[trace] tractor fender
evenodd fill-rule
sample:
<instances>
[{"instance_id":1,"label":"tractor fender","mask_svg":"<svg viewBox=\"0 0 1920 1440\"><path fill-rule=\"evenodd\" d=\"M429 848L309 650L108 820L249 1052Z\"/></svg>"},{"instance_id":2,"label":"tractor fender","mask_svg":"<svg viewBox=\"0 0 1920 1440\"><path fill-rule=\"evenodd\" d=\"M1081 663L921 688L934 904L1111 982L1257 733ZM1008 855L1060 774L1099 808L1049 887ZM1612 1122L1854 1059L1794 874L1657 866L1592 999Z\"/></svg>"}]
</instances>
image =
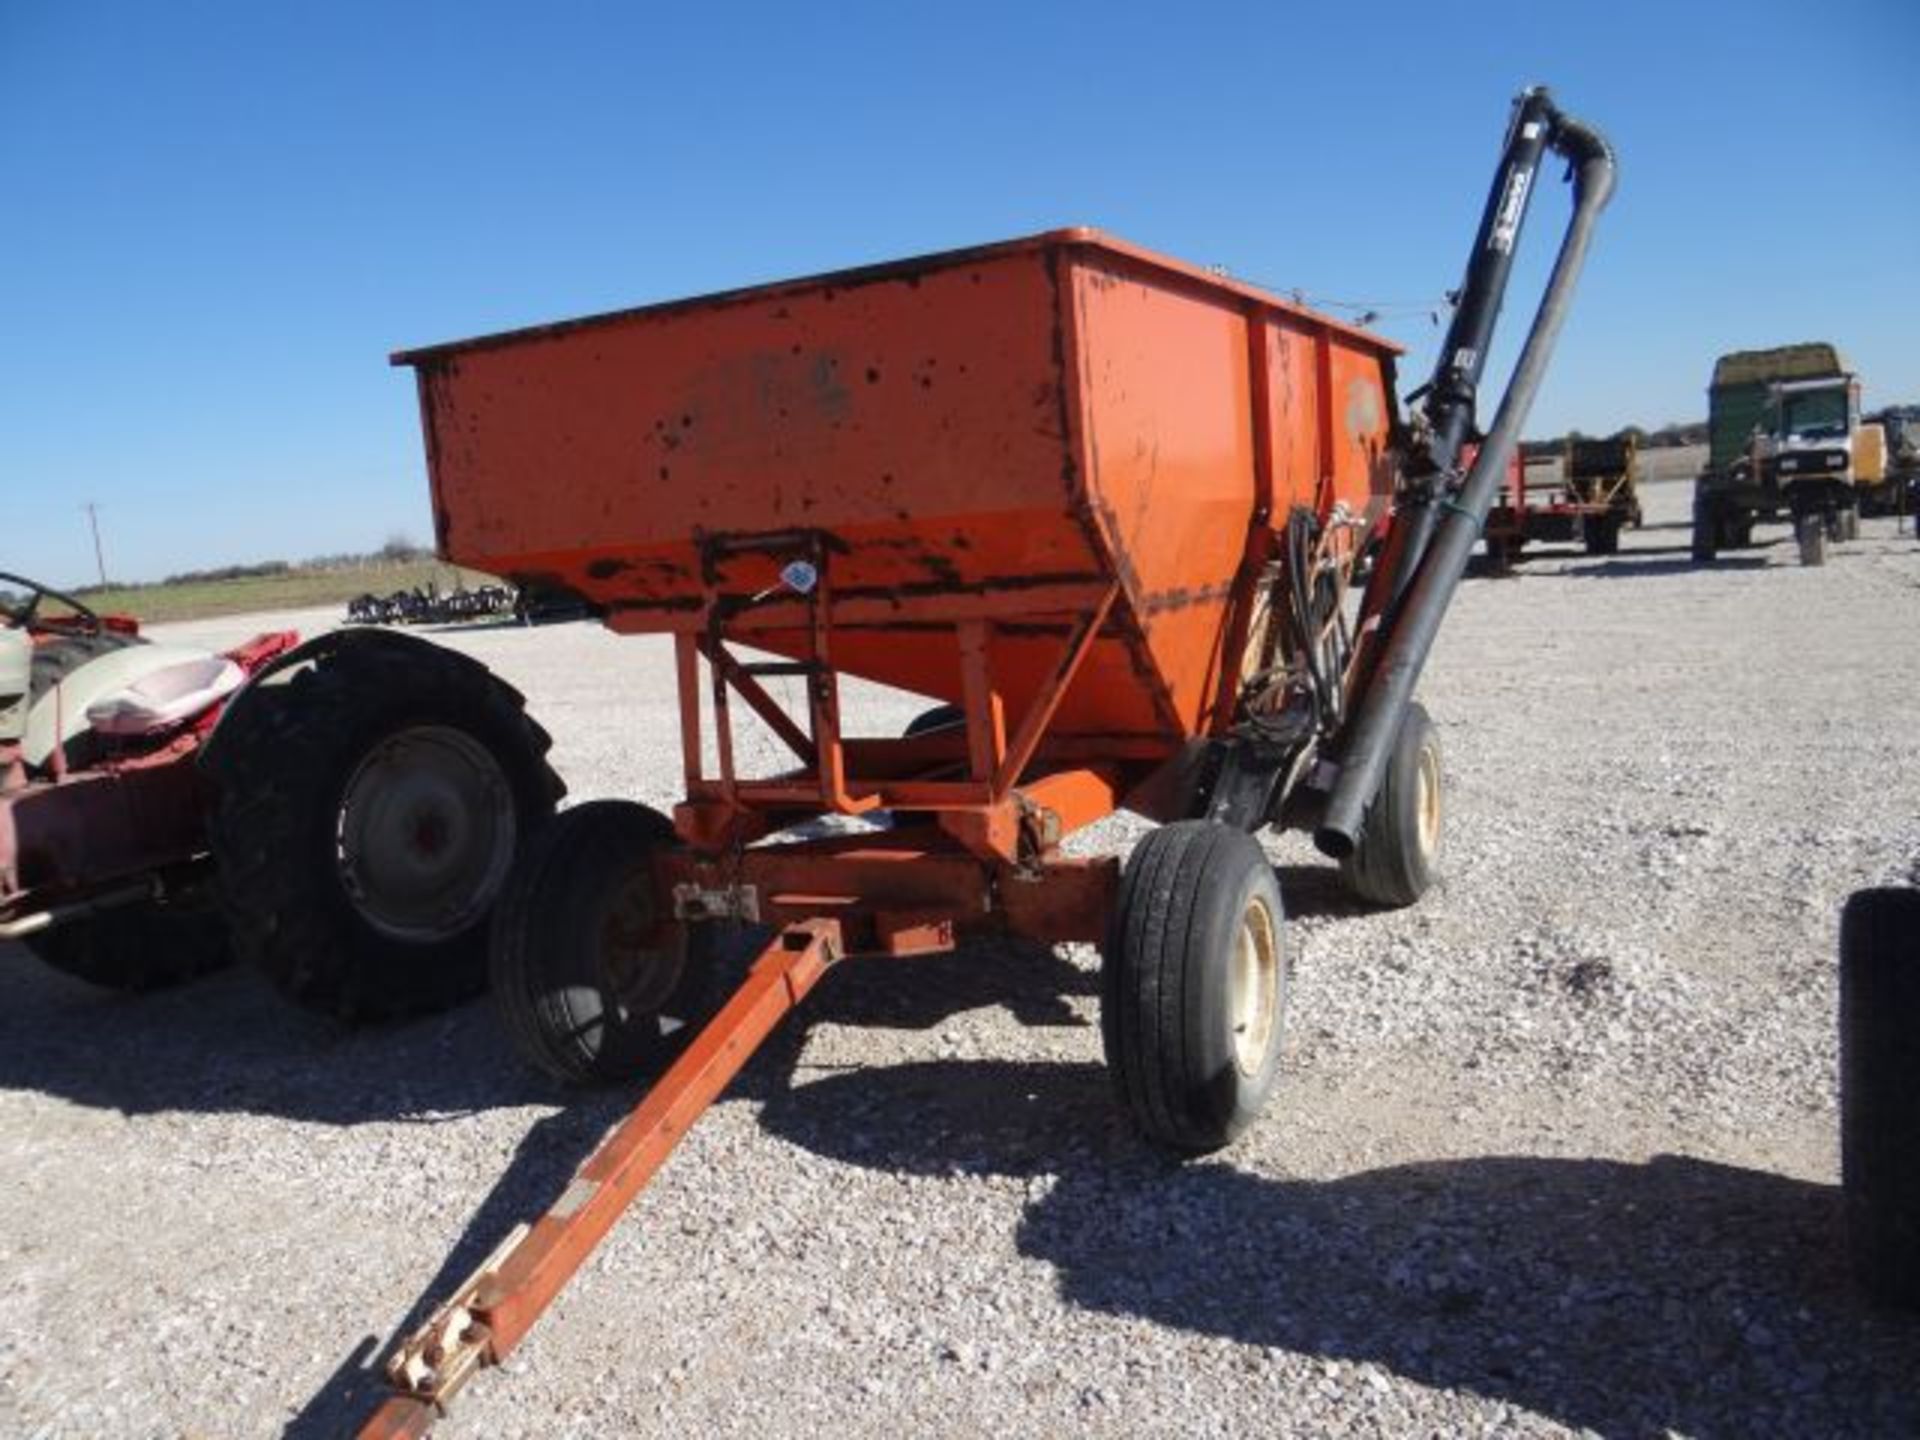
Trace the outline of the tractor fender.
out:
<instances>
[{"instance_id":1,"label":"tractor fender","mask_svg":"<svg viewBox=\"0 0 1920 1440\"><path fill-rule=\"evenodd\" d=\"M456 661L485 674L511 696L517 705L524 701L522 694L470 656L410 635L372 628L344 628L320 634L280 654L251 675L245 685L231 697L204 740L198 758L202 771L218 773L225 746L236 742L231 737L245 732L247 711L260 687L274 677L307 665L362 655L417 656L427 652L453 657Z\"/></svg>"}]
</instances>

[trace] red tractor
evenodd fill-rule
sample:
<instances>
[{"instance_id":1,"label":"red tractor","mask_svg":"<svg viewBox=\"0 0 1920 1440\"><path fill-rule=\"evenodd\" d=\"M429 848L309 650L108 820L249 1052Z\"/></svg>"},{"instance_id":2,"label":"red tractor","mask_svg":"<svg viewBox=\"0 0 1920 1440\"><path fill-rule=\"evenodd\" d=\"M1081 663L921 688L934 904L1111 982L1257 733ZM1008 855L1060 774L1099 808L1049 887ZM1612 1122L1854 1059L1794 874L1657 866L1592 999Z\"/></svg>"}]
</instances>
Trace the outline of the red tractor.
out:
<instances>
[{"instance_id":1,"label":"red tractor","mask_svg":"<svg viewBox=\"0 0 1920 1440\"><path fill-rule=\"evenodd\" d=\"M549 737L525 715L520 696L471 659L415 639L372 631L333 632L301 644L292 632L265 633L226 654L149 641L128 618L98 615L78 600L16 575L0 573L0 940L19 940L49 965L100 986L133 991L185 980L237 957L255 965L296 1002L348 1018L380 1018L436 1008L476 992L484 981L487 920L523 839L550 817L563 788L544 761Z\"/></svg>"}]
</instances>

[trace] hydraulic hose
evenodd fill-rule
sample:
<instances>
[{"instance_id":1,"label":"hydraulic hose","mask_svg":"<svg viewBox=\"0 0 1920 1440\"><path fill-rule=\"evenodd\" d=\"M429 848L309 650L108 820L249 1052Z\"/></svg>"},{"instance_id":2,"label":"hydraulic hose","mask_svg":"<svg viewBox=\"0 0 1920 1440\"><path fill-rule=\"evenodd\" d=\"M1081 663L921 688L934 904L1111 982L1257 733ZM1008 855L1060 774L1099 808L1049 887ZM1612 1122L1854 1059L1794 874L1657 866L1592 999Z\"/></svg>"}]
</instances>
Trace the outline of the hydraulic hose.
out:
<instances>
[{"instance_id":1,"label":"hydraulic hose","mask_svg":"<svg viewBox=\"0 0 1920 1440\"><path fill-rule=\"evenodd\" d=\"M1402 600L1384 610L1372 664L1362 675L1359 692L1337 745L1337 775L1313 838L1319 850L1342 859L1356 849L1368 809L1378 790L1409 700L1514 449L1567 312L1597 218L1613 191L1616 168L1612 148L1596 129L1558 111L1542 89L1524 94L1515 118L1518 131L1529 112L1544 115L1547 147L1567 159L1572 169L1575 205L1535 317L1492 426L1458 492L1436 496L1420 509L1415 533L1424 541L1413 560ZM1497 181L1488 214L1508 204ZM1437 384L1457 358L1442 354ZM1522 215L1531 186L1530 174L1517 204ZM1479 245L1488 245L1488 231L1484 220ZM1517 229L1519 214L1500 221ZM1502 166L1511 193L1512 167ZM1459 439L1456 431L1442 437L1442 444ZM1499 267L1498 286L1504 288L1505 266Z\"/></svg>"}]
</instances>

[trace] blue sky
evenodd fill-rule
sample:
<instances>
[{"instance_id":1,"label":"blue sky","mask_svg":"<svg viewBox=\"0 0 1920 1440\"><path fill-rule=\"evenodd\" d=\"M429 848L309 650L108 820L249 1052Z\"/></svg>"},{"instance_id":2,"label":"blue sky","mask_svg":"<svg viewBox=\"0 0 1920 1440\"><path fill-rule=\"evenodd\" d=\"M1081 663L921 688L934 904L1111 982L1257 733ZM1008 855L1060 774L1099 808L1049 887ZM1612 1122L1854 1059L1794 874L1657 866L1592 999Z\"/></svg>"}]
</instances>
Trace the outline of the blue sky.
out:
<instances>
[{"instance_id":1,"label":"blue sky","mask_svg":"<svg viewBox=\"0 0 1920 1440\"><path fill-rule=\"evenodd\" d=\"M376 547L393 532L430 536L412 377L385 364L396 347L1082 222L1266 284L1332 299L1428 302L1456 283L1513 90L1537 80L1610 133L1622 155L1622 182L1529 433L1697 417L1716 352L1810 337L1838 340L1865 377L1869 405L1920 399L1920 5L1911 0L1434 7L1381 0L1360 4L683 7L567 4L41 4L0 1L0 567L75 584L94 568L80 503L98 500L113 577L138 580L189 567ZM1518 297L1537 281L1566 200L1556 185L1536 204ZM1415 347L1409 376L1423 373L1435 331L1411 312L1379 326Z\"/></svg>"}]
</instances>

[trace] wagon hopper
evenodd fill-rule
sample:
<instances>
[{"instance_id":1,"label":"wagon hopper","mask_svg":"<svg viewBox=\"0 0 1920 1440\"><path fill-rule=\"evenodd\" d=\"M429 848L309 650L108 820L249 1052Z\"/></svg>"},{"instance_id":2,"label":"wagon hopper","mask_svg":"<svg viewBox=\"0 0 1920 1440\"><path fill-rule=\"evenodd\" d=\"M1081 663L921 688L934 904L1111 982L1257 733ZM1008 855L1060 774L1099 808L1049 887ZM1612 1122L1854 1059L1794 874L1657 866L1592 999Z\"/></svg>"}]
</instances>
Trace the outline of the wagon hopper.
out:
<instances>
[{"instance_id":1,"label":"wagon hopper","mask_svg":"<svg viewBox=\"0 0 1920 1440\"><path fill-rule=\"evenodd\" d=\"M678 658L685 794L671 816L613 800L564 811L520 863L494 923L494 993L525 1053L564 1079L621 1078L670 1061L639 1107L606 1138L553 1209L516 1233L388 1362L395 1391L366 1433L418 1434L470 1375L507 1354L754 1048L844 955L915 956L991 933L1101 946L1103 1039L1119 1102L1147 1138L1180 1154L1218 1149L1254 1120L1275 1080L1288 974L1282 895L1254 832L1272 823L1308 828L1363 898L1410 904L1435 873L1441 801L1438 742L1411 692L1539 382L1613 173L1605 142L1534 89L1518 99L1439 365L1410 415L1395 402L1394 348L1378 337L1092 230L1074 230L400 354L417 373L440 546L457 563L581 596L615 631L672 635ZM1577 203L1511 383L1484 437L1475 418L1480 375L1534 180L1549 150L1570 161ZM915 691L936 707L904 736L849 736L839 718L844 674ZM763 926L767 942L746 979L713 1011L703 1003L710 937L724 925ZM1161 821L1127 860L1068 858L1062 839L1122 805ZM749 715L789 752L769 773L747 766L735 730Z\"/></svg>"}]
</instances>

